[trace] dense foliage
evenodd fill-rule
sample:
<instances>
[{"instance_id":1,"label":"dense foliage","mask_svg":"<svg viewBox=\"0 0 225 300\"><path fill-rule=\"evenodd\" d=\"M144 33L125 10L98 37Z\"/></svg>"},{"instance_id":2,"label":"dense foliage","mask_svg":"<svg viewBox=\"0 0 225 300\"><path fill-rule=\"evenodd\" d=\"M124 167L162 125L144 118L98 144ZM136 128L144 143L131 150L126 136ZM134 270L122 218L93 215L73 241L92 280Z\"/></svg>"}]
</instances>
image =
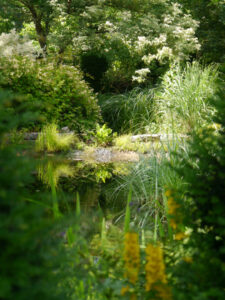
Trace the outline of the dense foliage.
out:
<instances>
[{"instance_id":1,"label":"dense foliage","mask_svg":"<svg viewBox=\"0 0 225 300\"><path fill-rule=\"evenodd\" d=\"M14 299L15 297L22 300L27 298L36 299L66 299L66 292L57 288L57 284L62 277L63 271L61 264L63 257L60 253L62 241L57 238L60 228L56 226L51 220L46 218L46 210L29 201L35 197L29 192L28 188L32 183L30 173L33 169L34 165L29 158L22 156L23 149L10 145L8 139L7 134L23 120L23 123L33 116L23 112L23 99L10 93L1 91L0 94L0 135L1 139L0 150L0 162L1 166L0 183L0 192L1 204L0 223L1 231L0 235L1 249L0 263L1 265L0 276L1 280L0 287L0 299ZM11 111L10 106L11 102L17 103L17 111L21 115L17 115Z\"/></svg>"},{"instance_id":2,"label":"dense foliage","mask_svg":"<svg viewBox=\"0 0 225 300\"><path fill-rule=\"evenodd\" d=\"M224 249L225 226L223 217L225 212L224 198L225 182L225 168L224 143L225 125L224 121L225 113L225 105L222 91L214 97L213 102L217 110L215 121L217 124L218 131L213 128L208 128L200 131L194 135L191 142L188 160L184 160L179 170L179 174L183 179L186 184L186 188L184 188L180 191L180 195L185 193L185 203L182 203L178 197L176 201L182 205L182 212L184 216L184 225L191 229L190 239L186 247L192 248L193 263L186 268L189 275L188 281L192 286L191 291L186 284L182 286L183 277L177 285L177 289L181 291L193 299L211 299L211 297L217 299L223 299L225 295L224 289L225 271L223 263L225 253ZM184 276L183 272L179 268L179 272Z\"/></svg>"},{"instance_id":3,"label":"dense foliage","mask_svg":"<svg viewBox=\"0 0 225 300\"><path fill-rule=\"evenodd\" d=\"M35 299L105 300L109 299L150 300L225 300L224 284L225 280L225 207L224 203L225 181L225 111L224 92L225 0L42 0L1 0L0 19L0 237L1 248L0 266L0 299ZM37 138L36 142L24 140ZM118 164L124 159L127 164Z\"/></svg>"},{"instance_id":4,"label":"dense foliage","mask_svg":"<svg viewBox=\"0 0 225 300\"><path fill-rule=\"evenodd\" d=\"M11 58L1 58L0 66L1 74L0 83L1 87L11 89L16 92L26 95L29 102L34 105L38 104L41 116L41 118L37 124L31 124L32 128L40 127L43 122L57 122L61 126L68 126L78 132L82 132L86 129L91 129L95 127L95 123L100 120L100 112L95 97L90 89L82 79L80 72L74 66L58 65L53 62L38 61L32 60L28 57L15 57Z\"/></svg>"}]
</instances>

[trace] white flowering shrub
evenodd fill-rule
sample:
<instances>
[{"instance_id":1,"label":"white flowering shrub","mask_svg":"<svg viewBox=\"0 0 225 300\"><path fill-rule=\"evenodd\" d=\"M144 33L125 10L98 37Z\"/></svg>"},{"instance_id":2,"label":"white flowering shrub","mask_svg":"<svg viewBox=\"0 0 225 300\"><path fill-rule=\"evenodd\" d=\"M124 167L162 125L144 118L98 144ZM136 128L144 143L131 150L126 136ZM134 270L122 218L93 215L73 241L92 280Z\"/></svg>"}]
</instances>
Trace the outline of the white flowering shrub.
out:
<instances>
[{"instance_id":1,"label":"white flowering shrub","mask_svg":"<svg viewBox=\"0 0 225 300\"><path fill-rule=\"evenodd\" d=\"M2 33L0 36L0 56L5 57L11 57L16 55L20 55L33 56L33 57L37 56L37 54L41 52L40 47L36 44L35 46L34 43L30 40L29 40L24 36L19 35L16 31L15 28L8 33Z\"/></svg>"},{"instance_id":2,"label":"white flowering shrub","mask_svg":"<svg viewBox=\"0 0 225 300\"><path fill-rule=\"evenodd\" d=\"M103 1L101 4L89 7L80 15L80 17L84 26L79 35L74 35L73 42L73 48L75 52L90 51L94 48L106 55L111 66L105 74L105 85L113 85L113 80L117 86L121 84L126 87L133 82L143 83L147 79L152 77L161 75L159 71L155 72L157 68L168 65L175 62L181 62L186 60L194 53L200 49L200 45L195 35L195 32L198 26L198 22L193 19L190 14L184 13L181 5L177 3L172 3L168 0L156 0L150 2L144 1L143 7L139 1L132 1L132 5L124 4L124 8L112 6L107 7L106 2ZM110 1L118 5L119 1ZM136 2L136 7L133 3Z\"/></svg>"}]
</instances>

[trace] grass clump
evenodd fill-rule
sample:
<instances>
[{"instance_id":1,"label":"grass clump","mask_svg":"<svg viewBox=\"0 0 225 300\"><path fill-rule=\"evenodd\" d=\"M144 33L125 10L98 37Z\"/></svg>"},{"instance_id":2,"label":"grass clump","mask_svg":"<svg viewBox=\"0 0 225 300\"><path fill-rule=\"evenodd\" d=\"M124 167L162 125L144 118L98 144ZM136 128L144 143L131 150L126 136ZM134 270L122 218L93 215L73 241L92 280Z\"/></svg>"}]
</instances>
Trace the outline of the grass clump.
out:
<instances>
[{"instance_id":1,"label":"grass clump","mask_svg":"<svg viewBox=\"0 0 225 300\"><path fill-rule=\"evenodd\" d=\"M132 141L131 139L131 135L122 135L115 138L114 139L113 143L116 150L129 151L136 151L140 153L145 153L150 152L153 146L152 142L148 142Z\"/></svg>"},{"instance_id":2,"label":"grass clump","mask_svg":"<svg viewBox=\"0 0 225 300\"><path fill-rule=\"evenodd\" d=\"M202 67L199 63L195 62L191 64L187 64L184 70L180 65L176 65L165 74L162 81L162 89L156 98L158 98L158 118L157 123L160 124L161 130L169 132L174 131L178 133L190 132L195 129L203 127L207 122L211 123L215 110L208 99L213 95L217 88L217 83L218 72L216 67L211 65L212 66Z\"/></svg>"},{"instance_id":3,"label":"grass clump","mask_svg":"<svg viewBox=\"0 0 225 300\"><path fill-rule=\"evenodd\" d=\"M144 133L149 131L150 126L154 119L154 94L153 90L147 89L135 88L133 90L123 94L104 97L100 98L100 104L102 112L104 119L114 131L122 133L127 133L131 132L135 134L136 133Z\"/></svg>"},{"instance_id":4,"label":"grass clump","mask_svg":"<svg viewBox=\"0 0 225 300\"><path fill-rule=\"evenodd\" d=\"M60 135L58 131L57 126L57 125L53 123L47 125L43 128L36 141L36 149L38 152L45 151L49 152L66 151L75 143L76 139L74 135L72 134L66 134Z\"/></svg>"}]
</instances>

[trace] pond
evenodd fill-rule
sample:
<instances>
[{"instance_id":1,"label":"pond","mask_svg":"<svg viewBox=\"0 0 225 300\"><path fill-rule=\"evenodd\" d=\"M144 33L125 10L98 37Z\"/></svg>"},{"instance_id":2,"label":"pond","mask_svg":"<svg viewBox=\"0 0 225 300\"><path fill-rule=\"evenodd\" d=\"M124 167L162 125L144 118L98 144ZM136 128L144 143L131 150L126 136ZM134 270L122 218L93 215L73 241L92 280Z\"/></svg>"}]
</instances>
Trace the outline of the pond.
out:
<instances>
[{"instance_id":1,"label":"pond","mask_svg":"<svg viewBox=\"0 0 225 300\"><path fill-rule=\"evenodd\" d=\"M121 180L129 174L136 163L127 161L125 162L117 161L108 163L90 160L71 159L67 156L57 155L47 155L43 157L36 158L36 170L33 174L35 179L31 189L40 199L44 193L48 194L51 190L52 202L52 209L55 214L69 214L76 210L76 205L77 197L79 197L81 210L84 214L90 217L100 211L106 219L113 223L118 223L123 216L127 198L127 190L123 193L121 189Z\"/></svg>"},{"instance_id":2,"label":"pond","mask_svg":"<svg viewBox=\"0 0 225 300\"><path fill-rule=\"evenodd\" d=\"M76 205L78 197L82 213L90 222L98 216L103 217L107 223L122 228L124 225L125 210L127 202L129 191L132 190L132 198L130 202L131 214L131 225L137 228L147 228L152 232L160 230L162 224L166 224L165 204L165 200L163 196L163 186L166 180L170 180L166 157L162 155L154 155L148 156L135 153L121 153L120 158L115 154L110 153L110 159L106 159L109 154L106 149L102 148L95 153L84 154L77 152L64 155L58 155L48 154L44 156L36 157L36 171L33 173L35 180L31 188L32 192L36 194L35 198L39 198L42 205L46 205L55 217L62 215L69 215L76 211Z\"/></svg>"}]
</instances>

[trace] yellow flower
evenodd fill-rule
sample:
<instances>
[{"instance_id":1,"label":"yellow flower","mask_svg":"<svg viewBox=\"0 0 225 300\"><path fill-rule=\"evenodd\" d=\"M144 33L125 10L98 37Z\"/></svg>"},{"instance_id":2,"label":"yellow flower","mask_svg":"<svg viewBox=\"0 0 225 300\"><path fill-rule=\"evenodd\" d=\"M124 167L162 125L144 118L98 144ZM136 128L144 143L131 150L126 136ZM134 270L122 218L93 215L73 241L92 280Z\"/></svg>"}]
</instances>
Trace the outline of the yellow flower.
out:
<instances>
[{"instance_id":1,"label":"yellow flower","mask_svg":"<svg viewBox=\"0 0 225 300\"><path fill-rule=\"evenodd\" d=\"M148 244L146 248L146 264L145 268L146 272L146 291L151 291L152 287L156 282L167 283L167 281L165 271L165 267L163 259L163 255L161 247L159 245L155 246L151 244Z\"/></svg>"},{"instance_id":2,"label":"yellow flower","mask_svg":"<svg viewBox=\"0 0 225 300\"><path fill-rule=\"evenodd\" d=\"M172 229L175 230L177 229L177 226L180 222L181 224L181 215L179 211L178 210L180 207L180 205L175 201L173 197L169 197L168 200L168 209L169 219L169 223Z\"/></svg>"},{"instance_id":3,"label":"yellow flower","mask_svg":"<svg viewBox=\"0 0 225 300\"><path fill-rule=\"evenodd\" d=\"M129 286L125 286L127 287L122 287L121 291L121 295L124 296L129 290Z\"/></svg>"},{"instance_id":4,"label":"yellow flower","mask_svg":"<svg viewBox=\"0 0 225 300\"><path fill-rule=\"evenodd\" d=\"M169 197L168 200L168 212L170 215L174 215L176 212L176 211L180 206L179 204L175 202L173 197Z\"/></svg>"},{"instance_id":5,"label":"yellow flower","mask_svg":"<svg viewBox=\"0 0 225 300\"><path fill-rule=\"evenodd\" d=\"M172 194L172 190L168 190L170 189L166 190L165 195L166 197L170 197Z\"/></svg>"},{"instance_id":6,"label":"yellow flower","mask_svg":"<svg viewBox=\"0 0 225 300\"><path fill-rule=\"evenodd\" d=\"M174 239L177 240L183 240L186 236L186 234L182 232L178 232L177 234L176 232Z\"/></svg>"},{"instance_id":7,"label":"yellow flower","mask_svg":"<svg viewBox=\"0 0 225 300\"><path fill-rule=\"evenodd\" d=\"M161 299L171 299L171 293L169 288L167 285L167 280L165 270L165 266L163 258L163 251L159 244L157 245L148 244L146 248L146 264L145 268L146 274L146 286L145 288L147 292L151 290L154 290L160 298Z\"/></svg>"},{"instance_id":8,"label":"yellow flower","mask_svg":"<svg viewBox=\"0 0 225 300\"><path fill-rule=\"evenodd\" d=\"M183 257L183 260L187 263L192 263L193 261L192 257L191 257L185 256L187 257Z\"/></svg>"},{"instance_id":9,"label":"yellow flower","mask_svg":"<svg viewBox=\"0 0 225 300\"><path fill-rule=\"evenodd\" d=\"M131 233L129 232L125 234L125 243L124 254L125 268L125 272L124 276L133 284L135 284L138 278L139 269L140 265L140 249L138 239L138 234L136 233Z\"/></svg>"}]
</instances>

